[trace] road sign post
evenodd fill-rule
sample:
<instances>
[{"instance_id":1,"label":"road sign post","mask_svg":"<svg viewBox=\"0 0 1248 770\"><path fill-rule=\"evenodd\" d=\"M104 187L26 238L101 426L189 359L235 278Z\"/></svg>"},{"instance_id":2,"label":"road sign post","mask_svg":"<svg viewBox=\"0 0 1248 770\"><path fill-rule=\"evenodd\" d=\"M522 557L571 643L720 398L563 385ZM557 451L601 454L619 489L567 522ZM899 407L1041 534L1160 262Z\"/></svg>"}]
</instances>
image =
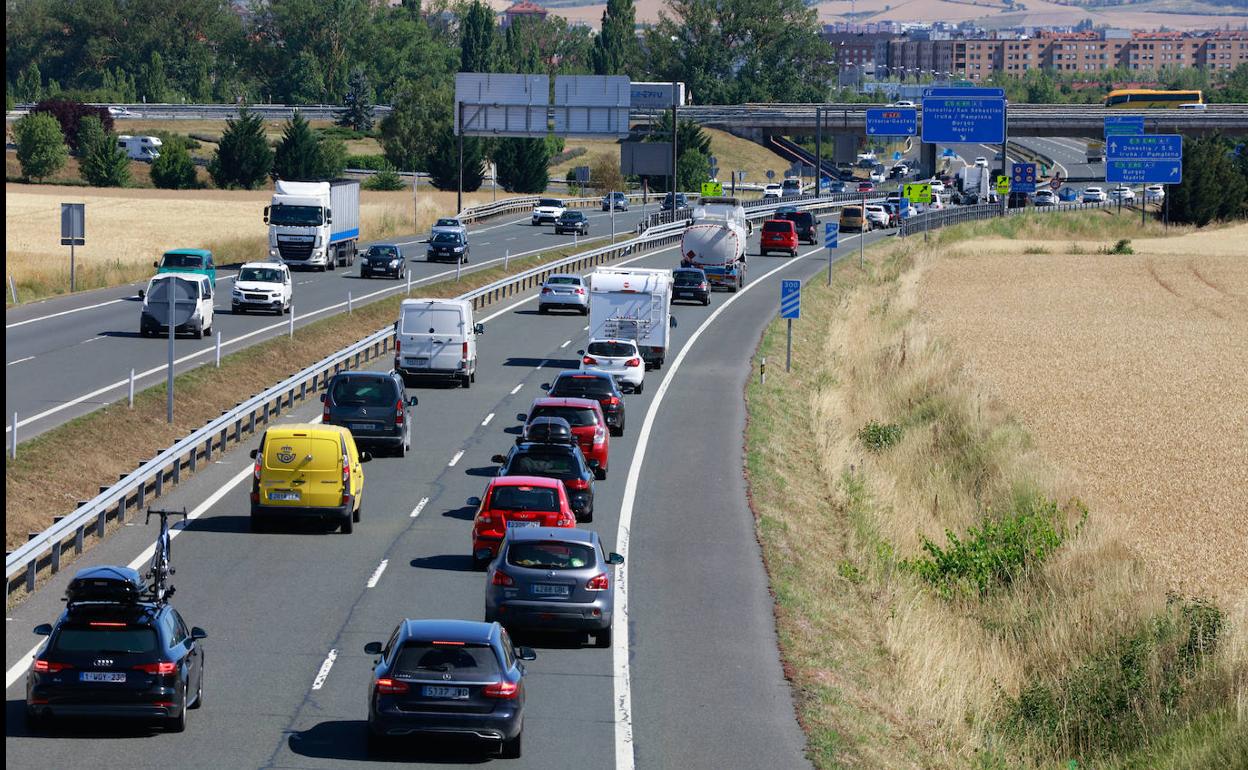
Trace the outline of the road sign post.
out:
<instances>
[{"instance_id":1,"label":"road sign post","mask_svg":"<svg viewBox=\"0 0 1248 770\"><path fill-rule=\"evenodd\" d=\"M825 246L828 250L828 270L827 285L831 287L832 281L833 257L833 253L838 247L839 224L835 222L825 223Z\"/></svg>"},{"instance_id":2,"label":"road sign post","mask_svg":"<svg viewBox=\"0 0 1248 770\"><path fill-rule=\"evenodd\" d=\"M76 270L75 245L85 245L85 203L61 203L61 245L70 245L70 293L74 292L76 287Z\"/></svg>"},{"instance_id":3,"label":"road sign post","mask_svg":"<svg viewBox=\"0 0 1248 770\"><path fill-rule=\"evenodd\" d=\"M792 320L800 317L800 302L801 282L797 280L782 280L781 289L780 305L781 317L787 320L786 365L786 373L791 370Z\"/></svg>"}]
</instances>

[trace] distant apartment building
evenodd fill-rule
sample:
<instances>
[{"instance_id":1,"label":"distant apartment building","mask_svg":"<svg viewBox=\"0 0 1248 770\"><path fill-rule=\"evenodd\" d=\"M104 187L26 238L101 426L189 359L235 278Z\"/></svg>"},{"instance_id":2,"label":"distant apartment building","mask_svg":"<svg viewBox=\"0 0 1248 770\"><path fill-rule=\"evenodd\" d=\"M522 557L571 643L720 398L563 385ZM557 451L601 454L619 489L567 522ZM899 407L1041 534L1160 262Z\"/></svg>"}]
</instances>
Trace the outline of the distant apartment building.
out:
<instances>
[{"instance_id":1,"label":"distant apartment building","mask_svg":"<svg viewBox=\"0 0 1248 770\"><path fill-rule=\"evenodd\" d=\"M520 0L502 12L500 22L500 27L505 29L518 19L527 17L542 21L548 16L548 10L542 6L528 0Z\"/></svg>"}]
</instances>

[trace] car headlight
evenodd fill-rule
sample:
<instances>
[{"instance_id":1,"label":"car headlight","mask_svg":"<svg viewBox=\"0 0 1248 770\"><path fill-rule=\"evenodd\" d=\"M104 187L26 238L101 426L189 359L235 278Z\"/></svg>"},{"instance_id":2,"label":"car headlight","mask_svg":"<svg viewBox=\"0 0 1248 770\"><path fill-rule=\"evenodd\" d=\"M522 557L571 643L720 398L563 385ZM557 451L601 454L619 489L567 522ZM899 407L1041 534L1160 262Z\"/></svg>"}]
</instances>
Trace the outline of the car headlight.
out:
<instances>
[{"instance_id":1,"label":"car headlight","mask_svg":"<svg viewBox=\"0 0 1248 770\"><path fill-rule=\"evenodd\" d=\"M463 247L461 246L455 246L453 250L457 252L461 252L463 251Z\"/></svg>"},{"instance_id":2,"label":"car headlight","mask_svg":"<svg viewBox=\"0 0 1248 770\"><path fill-rule=\"evenodd\" d=\"M314 242L314 247L320 248L321 244L321 236L317 235Z\"/></svg>"},{"instance_id":3,"label":"car headlight","mask_svg":"<svg viewBox=\"0 0 1248 770\"><path fill-rule=\"evenodd\" d=\"M397 267L398 263L398 259L392 259L389 263L390 268L391 267Z\"/></svg>"},{"instance_id":4,"label":"car headlight","mask_svg":"<svg viewBox=\"0 0 1248 770\"><path fill-rule=\"evenodd\" d=\"M232 296L241 297L243 293L242 291L237 288L234 288L231 293L232 293Z\"/></svg>"}]
</instances>

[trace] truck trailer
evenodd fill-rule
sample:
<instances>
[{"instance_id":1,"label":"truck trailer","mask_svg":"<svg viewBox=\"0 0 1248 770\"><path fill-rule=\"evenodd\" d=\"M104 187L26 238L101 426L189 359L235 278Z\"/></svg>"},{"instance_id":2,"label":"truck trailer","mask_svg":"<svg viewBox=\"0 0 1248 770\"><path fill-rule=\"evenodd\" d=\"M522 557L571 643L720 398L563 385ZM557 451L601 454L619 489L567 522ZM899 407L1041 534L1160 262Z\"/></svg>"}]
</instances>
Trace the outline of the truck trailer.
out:
<instances>
[{"instance_id":1,"label":"truck trailer","mask_svg":"<svg viewBox=\"0 0 1248 770\"><path fill-rule=\"evenodd\" d=\"M588 340L625 339L635 341L648 368L659 369L663 365L669 345L669 331L675 324L670 312L673 279L670 270L635 268L600 268L590 275L589 318Z\"/></svg>"},{"instance_id":2,"label":"truck trailer","mask_svg":"<svg viewBox=\"0 0 1248 770\"><path fill-rule=\"evenodd\" d=\"M745 278L745 249L750 228L744 209L735 197L707 197L692 212L692 223L684 232L681 243L681 266L701 268L706 274L710 285L723 287L734 292L743 287Z\"/></svg>"},{"instance_id":3,"label":"truck trailer","mask_svg":"<svg viewBox=\"0 0 1248 770\"><path fill-rule=\"evenodd\" d=\"M353 265L358 248L360 215L360 183L356 180L339 180L315 182L302 182L277 180L271 204L264 209L264 221L269 227L269 257L280 259L292 266L302 266L324 270Z\"/></svg>"}]
</instances>

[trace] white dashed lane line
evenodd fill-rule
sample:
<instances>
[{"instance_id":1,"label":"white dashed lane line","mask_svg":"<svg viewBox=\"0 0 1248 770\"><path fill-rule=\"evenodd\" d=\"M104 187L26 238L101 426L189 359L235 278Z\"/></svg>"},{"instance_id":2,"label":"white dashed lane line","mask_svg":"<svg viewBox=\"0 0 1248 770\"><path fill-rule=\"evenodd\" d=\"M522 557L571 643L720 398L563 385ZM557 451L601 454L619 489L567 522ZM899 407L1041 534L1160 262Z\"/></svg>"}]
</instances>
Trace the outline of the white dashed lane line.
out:
<instances>
[{"instance_id":1,"label":"white dashed lane line","mask_svg":"<svg viewBox=\"0 0 1248 770\"><path fill-rule=\"evenodd\" d=\"M516 386L510 392L511 395L514 395L520 391L523 387L523 383L521 383Z\"/></svg>"},{"instance_id":2,"label":"white dashed lane line","mask_svg":"<svg viewBox=\"0 0 1248 770\"><path fill-rule=\"evenodd\" d=\"M560 345L561 350L562 349L567 347L571 344L572 340L570 338Z\"/></svg>"},{"instance_id":3,"label":"white dashed lane line","mask_svg":"<svg viewBox=\"0 0 1248 770\"><path fill-rule=\"evenodd\" d=\"M481 427L487 426L492 420L495 416L495 413L489 413L483 420L481 423Z\"/></svg>"},{"instance_id":4,"label":"white dashed lane line","mask_svg":"<svg viewBox=\"0 0 1248 770\"><path fill-rule=\"evenodd\" d=\"M429 501L429 497L423 497L418 503L413 510L410 515L411 518L417 518Z\"/></svg>"},{"instance_id":5,"label":"white dashed lane line","mask_svg":"<svg viewBox=\"0 0 1248 770\"><path fill-rule=\"evenodd\" d=\"M6 367L31 360L32 360L36 357L32 355L9 362L6 363Z\"/></svg>"},{"instance_id":6,"label":"white dashed lane line","mask_svg":"<svg viewBox=\"0 0 1248 770\"><path fill-rule=\"evenodd\" d=\"M331 649L321 666L312 684L311 690L315 691L322 688L332 668L337 656L337 649Z\"/></svg>"},{"instance_id":7,"label":"white dashed lane line","mask_svg":"<svg viewBox=\"0 0 1248 770\"><path fill-rule=\"evenodd\" d=\"M366 587L370 589L376 587L388 564L388 560L383 559L368 581Z\"/></svg>"},{"instance_id":8,"label":"white dashed lane line","mask_svg":"<svg viewBox=\"0 0 1248 770\"><path fill-rule=\"evenodd\" d=\"M452 457L448 464L448 467L454 467L462 457L465 453L464 450L460 450Z\"/></svg>"}]
</instances>

